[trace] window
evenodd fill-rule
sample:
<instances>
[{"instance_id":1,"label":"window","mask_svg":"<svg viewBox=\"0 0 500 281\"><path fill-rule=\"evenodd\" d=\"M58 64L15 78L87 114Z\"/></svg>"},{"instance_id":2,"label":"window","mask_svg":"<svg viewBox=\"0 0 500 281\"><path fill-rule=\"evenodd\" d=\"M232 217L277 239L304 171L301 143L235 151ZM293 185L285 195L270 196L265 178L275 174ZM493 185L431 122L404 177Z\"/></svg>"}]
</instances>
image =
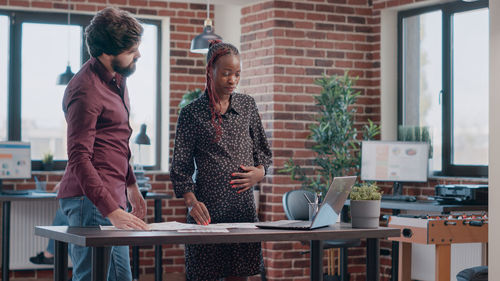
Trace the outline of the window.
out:
<instances>
[{"instance_id":1,"label":"window","mask_svg":"<svg viewBox=\"0 0 500 281\"><path fill-rule=\"evenodd\" d=\"M158 78L156 74L157 70L158 54L157 41L158 43L158 26L149 24L143 24L144 28L144 34L139 49L141 56L137 63L136 72L128 78L127 85L129 92L131 106L130 119L130 124L133 129L130 145L133 155L136 155L134 162L146 166L156 166L156 155L155 145L160 143L157 138L157 134L160 124L158 124L160 110L155 106L160 103L157 99ZM141 124L147 124L147 134L151 141L151 146L146 146L142 145L139 152L139 146L133 142L134 138L140 131Z\"/></svg>"},{"instance_id":2,"label":"window","mask_svg":"<svg viewBox=\"0 0 500 281\"><path fill-rule=\"evenodd\" d=\"M54 160L67 160L66 141L66 124L61 104L64 93L65 86L56 84L57 77L65 70L69 58L70 65L75 73L80 68L81 64L82 27L73 25L48 24L32 23L27 22L22 24L21 67L21 135L23 140L29 140L31 144L31 159L42 159L43 155L49 152L54 155Z\"/></svg>"},{"instance_id":3,"label":"window","mask_svg":"<svg viewBox=\"0 0 500 281\"><path fill-rule=\"evenodd\" d=\"M75 74L89 58L85 44L84 31L92 16L71 14L71 25L67 25L67 14L0 11L0 82L7 81L11 83L0 83L0 101L9 100L8 110L0 110L0 139L31 141L32 148L33 170L41 168L41 159L46 152L54 153L55 169L64 169L67 160L66 141L66 124L62 110L62 98L66 87L56 84L57 77L64 71L68 63ZM142 20L145 30L140 49L141 53L136 72L128 80L128 84L131 106L130 123L134 131L131 140L131 149L136 162L141 158L142 163L146 168L159 169L160 157L160 136L159 129L161 125L159 118L161 110L159 78L160 74L160 21ZM141 157L137 156L138 151L133 140L143 122L148 126L148 133L152 145L141 149ZM6 61L5 57L11 57L10 66ZM4 46L16 46L10 50ZM14 31L9 34L3 31Z\"/></svg>"},{"instance_id":4,"label":"window","mask_svg":"<svg viewBox=\"0 0 500 281\"><path fill-rule=\"evenodd\" d=\"M487 177L488 153L488 23L489 19L487 1L480 1L471 3L457 2L400 12L398 16L398 93L399 97L398 124L408 126L425 126L430 128L433 148L433 156L430 167L435 175L456 176L470 176Z\"/></svg>"}]
</instances>

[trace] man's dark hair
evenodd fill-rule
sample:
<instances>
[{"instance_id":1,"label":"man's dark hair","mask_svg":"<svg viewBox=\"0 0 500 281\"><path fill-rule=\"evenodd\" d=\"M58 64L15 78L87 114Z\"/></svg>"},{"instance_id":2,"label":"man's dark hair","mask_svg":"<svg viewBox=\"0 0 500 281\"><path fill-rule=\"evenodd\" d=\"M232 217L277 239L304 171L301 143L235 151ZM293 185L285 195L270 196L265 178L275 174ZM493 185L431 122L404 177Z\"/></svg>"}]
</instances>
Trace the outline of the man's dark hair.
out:
<instances>
[{"instance_id":1,"label":"man's dark hair","mask_svg":"<svg viewBox=\"0 0 500 281\"><path fill-rule=\"evenodd\" d=\"M98 12L91 21L89 26L85 28L86 44L89 52L92 57L98 57L104 53L110 55L117 55L129 49L137 43L140 42L143 32L143 28L137 19L132 16L128 12L110 7Z\"/></svg>"}]
</instances>

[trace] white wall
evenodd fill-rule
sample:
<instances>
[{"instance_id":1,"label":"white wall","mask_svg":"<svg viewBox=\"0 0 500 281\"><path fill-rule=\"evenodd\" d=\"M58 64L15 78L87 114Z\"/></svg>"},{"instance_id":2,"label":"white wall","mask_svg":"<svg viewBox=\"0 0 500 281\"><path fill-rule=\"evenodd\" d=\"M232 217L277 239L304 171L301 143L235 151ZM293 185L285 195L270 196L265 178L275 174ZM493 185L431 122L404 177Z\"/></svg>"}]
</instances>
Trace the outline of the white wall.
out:
<instances>
[{"instance_id":1,"label":"white wall","mask_svg":"<svg viewBox=\"0 0 500 281\"><path fill-rule=\"evenodd\" d=\"M489 280L496 280L500 274L500 245L500 241L496 238L500 237L500 206L497 201L500 197L500 146L496 146L500 143L500 113L497 108L500 108L500 98L498 94L500 90L500 82L499 78L500 72L500 4L498 0L489 1L490 15L490 75L489 79L490 83L489 118L489 210L489 243L488 247L489 257Z\"/></svg>"},{"instance_id":2,"label":"white wall","mask_svg":"<svg viewBox=\"0 0 500 281\"><path fill-rule=\"evenodd\" d=\"M214 27L215 33L222 37L224 42L230 43L237 47L240 51L241 24L240 22L241 18L241 10L242 6L239 5L225 4L216 5L214 7Z\"/></svg>"}]
</instances>

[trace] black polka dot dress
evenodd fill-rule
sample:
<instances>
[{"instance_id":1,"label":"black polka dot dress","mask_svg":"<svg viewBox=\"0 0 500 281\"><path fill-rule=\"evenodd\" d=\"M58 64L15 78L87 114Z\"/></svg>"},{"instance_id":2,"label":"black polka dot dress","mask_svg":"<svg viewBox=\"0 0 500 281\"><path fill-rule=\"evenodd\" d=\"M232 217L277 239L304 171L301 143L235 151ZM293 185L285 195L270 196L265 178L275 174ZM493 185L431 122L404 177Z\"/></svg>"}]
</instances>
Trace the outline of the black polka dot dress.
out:
<instances>
[{"instance_id":1,"label":"black polka dot dress","mask_svg":"<svg viewBox=\"0 0 500 281\"><path fill-rule=\"evenodd\" d=\"M232 93L228 110L222 117L222 135L219 141L215 141L215 129L212 124L208 97L205 92L201 97L185 107L181 112L178 119L173 160L171 170L171 178L176 196L180 198L187 192L193 192L198 200L206 205L213 223L256 222L257 216L252 189L237 194L238 189L232 188L230 182L233 178L231 174L238 171L240 165L249 166L264 165L266 172L271 163L271 153L254 99L246 94ZM212 244L186 245L185 251L187 280L213 280L228 276L251 276L259 273L262 266L262 256L260 243L241 243L237 244ZM194 219L188 215L187 223L195 223ZM197 172L193 182L193 175L196 167Z\"/></svg>"}]
</instances>

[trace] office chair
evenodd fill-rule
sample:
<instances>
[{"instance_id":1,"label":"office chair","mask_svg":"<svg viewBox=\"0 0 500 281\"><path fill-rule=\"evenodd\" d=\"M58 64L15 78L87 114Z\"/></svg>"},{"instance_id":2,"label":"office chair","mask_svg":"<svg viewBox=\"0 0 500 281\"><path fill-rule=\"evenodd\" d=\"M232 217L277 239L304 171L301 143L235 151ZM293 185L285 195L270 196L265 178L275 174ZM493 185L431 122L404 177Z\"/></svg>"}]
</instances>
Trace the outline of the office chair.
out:
<instances>
[{"instance_id":1,"label":"office chair","mask_svg":"<svg viewBox=\"0 0 500 281\"><path fill-rule=\"evenodd\" d=\"M309 210L308 203L304 195L308 197L312 201L314 201L314 195L311 191L301 190L293 190L284 194L282 199L283 207L287 219L292 220L309 220ZM341 254L339 261L339 271L340 279L336 280L346 281L350 280L347 271L347 263L348 259L347 252L347 248L352 247L360 246L361 242L358 238L353 240L328 240L323 242L323 249L340 248Z\"/></svg>"}]
</instances>

